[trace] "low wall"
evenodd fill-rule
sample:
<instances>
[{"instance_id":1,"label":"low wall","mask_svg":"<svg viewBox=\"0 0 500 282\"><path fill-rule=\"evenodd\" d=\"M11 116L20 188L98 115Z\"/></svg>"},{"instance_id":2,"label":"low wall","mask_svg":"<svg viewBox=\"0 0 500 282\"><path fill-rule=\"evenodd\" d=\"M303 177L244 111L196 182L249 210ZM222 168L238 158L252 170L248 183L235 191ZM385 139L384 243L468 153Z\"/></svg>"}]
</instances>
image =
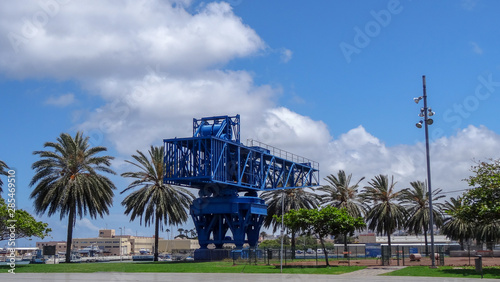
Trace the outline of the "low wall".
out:
<instances>
[{"instance_id":1,"label":"low wall","mask_svg":"<svg viewBox=\"0 0 500 282\"><path fill-rule=\"evenodd\" d=\"M488 250L473 250L469 251L465 250L456 250L454 251L450 251L450 257L461 257L476 256L480 255L483 257L500 257L500 250L496 250L492 251Z\"/></svg>"}]
</instances>

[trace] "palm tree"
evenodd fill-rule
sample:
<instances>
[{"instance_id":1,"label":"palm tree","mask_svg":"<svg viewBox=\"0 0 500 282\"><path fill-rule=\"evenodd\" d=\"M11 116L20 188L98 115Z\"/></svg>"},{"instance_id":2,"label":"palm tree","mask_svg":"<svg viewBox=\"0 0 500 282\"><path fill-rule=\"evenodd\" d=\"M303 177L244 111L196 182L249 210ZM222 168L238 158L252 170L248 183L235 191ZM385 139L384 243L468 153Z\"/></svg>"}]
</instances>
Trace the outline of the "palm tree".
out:
<instances>
[{"instance_id":1,"label":"palm tree","mask_svg":"<svg viewBox=\"0 0 500 282\"><path fill-rule=\"evenodd\" d=\"M191 240L192 239L196 238L197 234L196 229L192 228L194 229L190 229L189 232L191 236Z\"/></svg>"},{"instance_id":2,"label":"palm tree","mask_svg":"<svg viewBox=\"0 0 500 282\"><path fill-rule=\"evenodd\" d=\"M178 237L183 237L184 235L183 236L184 230L183 228L179 228L178 230L179 234Z\"/></svg>"},{"instance_id":3,"label":"palm tree","mask_svg":"<svg viewBox=\"0 0 500 282\"><path fill-rule=\"evenodd\" d=\"M164 152L164 148L151 146L149 153L149 158L141 152L137 151L138 155L131 155L135 162L127 161L126 162L137 167L140 171L122 173L121 176L128 177L136 179L125 189L121 193L125 192L140 186L140 189L130 193L122 202L122 205L126 207L125 214L130 215L132 221L139 216L141 224L144 217L145 226L149 226L154 220L155 228L155 242L154 261L158 261L158 250L159 232L160 226L163 230L163 224L180 224L185 222L188 218L187 210L195 196L186 189L181 187L167 185L163 183L164 169L163 158Z\"/></svg>"},{"instance_id":4,"label":"palm tree","mask_svg":"<svg viewBox=\"0 0 500 282\"><path fill-rule=\"evenodd\" d=\"M481 224L476 223L477 228L476 233L476 238L477 242L482 242L486 243L487 249L493 251L494 248L497 242L499 241L500 237L500 220L491 219L490 221L481 223Z\"/></svg>"},{"instance_id":5,"label":"palm tree","mask_svg":"<svg viewBox=\"0 0 500 282\"><path fill-rule=\"evenodd\" d=\"M0 175L3 175L8 176L8 172L5 170L8 169L8 167L5 162L4 162L0 160ZM1 194L3 191L2 189L3 183L0 177L0 198L2 198Z\"/></svg>"},{"instance_id":6,"label":"palm tree","mask_svg":"<svg viewBox=\"0 0 500 282\"><path fill-rule=\"evenodd\" d=\"M280 217L282 216L282 206L285 214L289 211L293 209L297 210L301 208L310 209L314 209L319 206L320 196L312 192L309 192L301 188L296 188L292 189L285 189L262 192L261 197L268 206L267 211L267 215L263 224L265 228L269 228L272 224L273 228L273 233L281 226L281 222L277 222L273 215ZM291 229L292 243L292 252L294 255L295 245L295 231Z\"/></svg>"},{"instance_id":7,"label":"palm tree","mask_svg":"<svg viewBox=\"0 0 500 282\"><path fill-rule=\"evenodd\" d=\"M371 204L371 206L367 213L366 218L368 224L368 228L375 231L379 234L386 234L388 238L388 245L391 246L390 235L398 228L404 227L406 216L406 211L404 207L398 203L401 199L401 191L398 192L394 191L396 182L394 182L394 177L392 176L390 183L387 175L378 175L368 183L370 185L364 187L364 191L360 196L369 203Z\"/></svg>"},{"instance_id":8,"label":"palm tree","mask_svg":"<svg viewBox=\"0 0 500 282\"><path fill-rule=\"evenodd\" d=\"M331 206L339 208L345 208L350 216L357 218L363 216L366 210L366 206L358 195L358 191L359 183L365 179L365 176L360 179L353 185L350 184L352 178L352 174L346 175L345 171L339 169L337 176L331 174L324 179L330 184L318 188L318 190L326 193L326 195L322 195L321 203L327 206ZM348 248L347 245L347 233L344 234L344 256L347 257Z\"/></svg>"},{"instance_id":9,"label":"palm tree","mask_svg":"<svg viewBox=\"0 0 500 282\"><path fill-rule=\"evenodd\" d=\"M263 232L260 232L260 237L263 239L261 240L265 240L265 239L268 235L265 231L261 231Z\"/></svg>"},{"instance_id":10,"label":"palm tree","mask_svg":"<svg viewBox=\"0 0 500 282\"><path fill-rule=\"evenodd\" d=\"M77 132L74 138L67 133L63 133L57 138L57 142L46 142L43 147L54 149L50 151L34 151L33 155L38 155L41 159L33 163L32 168L36 172L31 181L29 186L36 186L30 196L34 200L35 211L40 215L48 211L48 217L59 211L61 220L68 215L66 262L70 263L73 230L77 214L81 218L89 214L91 218L101 217L105 214L109 214L109 208L112 204L113 191L117 187L107 178L97 172L103 172L111 174L116 174L110 167L113 156L95 156L107 150L104 146L90 147L88 141L90 137L83 137L83 133Z\"/></svg>"},{"instance_id":11,"label":"palm tree","mask_svg":"<svg viewBox=\"0 0 500 282\"><path fill-rule=\"evenodd\" d=\"M450 215L450 217L446 218L443 225L441 230L443 234L447 236L453 240L458 240L460 245L463 251L465 241L466 241L475 237L474 227L475 225L472 221L466 220L454 216L461 208L462 210L463 203L461 199L456 199L451 196L450 201L446 201L443 208L444 212Z\"/></svg>"},{"instance_id":12,"label":"palm tree","mask_svg":"<svg viewBox=\"0 0 500 282\"><path fill-rule=\"evenodd\" d=\"M331 174L324 179L330 184L318 188L318 190L326 193L326 195L322 195L321 204L328 206L333 206L339 208L345 208L350 216L355 217L361 217L365 212L367 207L359 196L358 191L359 183L365 179L365 176L360 179L353 185L349 184L352 178L352 174L346 177L346 173L342 170L339 170L337 177L335 175Z\"/></svg>"},{"instance_id":13,"label":"palm tree","mask_svg":"<svg viewBox=\"0 0 500 282\"><path fill-rule=\"evenodd\" d=\"M410 182L411 188L407 188L402 191L402 204L407 205L408 219L406 227L410 233L419 234L424 233L426 252L427 257L429 255L428 248L427 232L430 226L429 197L427 186L423 181L415 181L414 182ZM433 220L437 227L441 226L443 222L443 216L441 211L443 205L435 202L438 200L445 197L444 195L440 195L443 189L437 189L432 192L433 210Z\"/></svg>"}]
</instances>

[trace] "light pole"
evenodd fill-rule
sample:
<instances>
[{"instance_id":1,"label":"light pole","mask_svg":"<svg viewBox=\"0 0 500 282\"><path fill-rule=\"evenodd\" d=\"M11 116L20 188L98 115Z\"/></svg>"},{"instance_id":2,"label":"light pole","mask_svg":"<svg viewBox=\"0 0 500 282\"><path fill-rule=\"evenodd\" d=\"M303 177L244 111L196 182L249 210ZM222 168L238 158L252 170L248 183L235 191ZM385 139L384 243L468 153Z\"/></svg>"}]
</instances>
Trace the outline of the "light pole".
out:
<instances>
[{"instance_id":1,"label":"light pole","mask_svg":"<svg viewBox=\"0 0 500 282\"><path fill-rule=\"evenodd\" d=\"M423 99L424 106L421 110L419 117L423 117L424 119L419 121L416 126L421 129L423 124L425 130L426 150L427 177L428 190L429 208L429 217L430 221L429 225L429 229L431 237L431 268L436 268L435 260L434 245L434 234L433 227L434 223L433 214L432 199L431 176L430 163L429 148L428 125L433 124L433 120L428 117L434 115L432 109L427 107L426 81L425 76L422 76L423 86L423 96L414 99L415 103L419 104L419 101Z\"/></svg>"},{"instance_id":2,"label":"light pole","mask_svg":"<svg viewBox=\"0 0 500 282\"><path fill-rule=\"evenodd\" d=\"M120 237L119 241L120 240L119 246L120 252L119 250L120 256L120 261L122 261L122 243L121 245L122 241L122 227L119 227L120 231Z\"/></svg>"},{"instance_id":3,"label":"light pole","mask_svg":"<svg viewBox=\"0 0 500 282\"><path fill-rule=\"evenodd\" d=\"M281 228L281 241L280 260L280 273L282 273L283 263L283 253L284 235L284 203L285 199L284 194L284 188L282 191L282 209Z\"/></svg>"}]
</instances>

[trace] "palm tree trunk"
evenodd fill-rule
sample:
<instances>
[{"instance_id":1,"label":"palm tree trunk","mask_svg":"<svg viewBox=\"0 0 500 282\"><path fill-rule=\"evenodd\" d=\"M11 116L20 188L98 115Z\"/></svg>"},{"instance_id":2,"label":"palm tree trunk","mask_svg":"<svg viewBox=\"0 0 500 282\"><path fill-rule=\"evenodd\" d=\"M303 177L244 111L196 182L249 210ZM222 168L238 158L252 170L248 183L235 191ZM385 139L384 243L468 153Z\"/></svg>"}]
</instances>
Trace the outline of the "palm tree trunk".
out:
<instances>
[{"instance_id":1,"label":"palm tree trunk","mask_svg":"<svg viewBox=\"0 0 500 282\"><path fill-rule=\"evenodd\" d=\"M157 214L155 217L155 237L154 254L154 261L158 261L158 254L159 236L159 217Z\"/></svg>"},{"instance_id":2,"label":"palm tree trunk","mask_svg":"<svg viewBox=\"0 0 500 282\"><path fill-rule=\"evenodd\" d=\"M388 239L388 247L389 253L388 258L389 256L388 263L390 265L392 255L391 240L390 235L391 237L391 232L388 231L387 233Z\"/></svg>"},{"instance_id":3,"label":"palm tree trunk","mask_svg":"<svg viewBox=\"0 0 500 282\"><path fill-rule=\"evenodd\" d=\"M427 235L427 231L428 229L426 225L425 227L425 223L423 227L424 231L425 244L425 248L426 256L429 256L428 243Z\"/></svg>"},{"instance_id":4,"label":"palm tree trunk","mask_svg":"<svg viewBox=\"0 0 500 282\"><path fill-rule=\"evenodd\" d=\"M389 231L387 231L388 241L388 245L390 249L391 247L391 232Z\"/></svg>"},{"instance_id":5,"label":"palm tree trunk","mask_svg":"<svg viewBox=\"0 0 500 282\"><path fill-rule=\"evenodd\" d=\"M72 236L74 224L75 213L74 208L71 208L68 220L67 240L66 253L66 257L65 261L66 263L70 263L71 261L71 252L72 240Z\"/></svg>"},{"instance_id":6,"label":"palm tree trunk","mask_svg":"<svg viewBox=\"0 0 500 282\"><path fill-rule=\"evenodd\" d=\"M295 259L295 252L296 246L295 237L295 233L292 229L291 240L291 244L292 254L291 258L294 259Z\"/></svg>"}]
</instances>

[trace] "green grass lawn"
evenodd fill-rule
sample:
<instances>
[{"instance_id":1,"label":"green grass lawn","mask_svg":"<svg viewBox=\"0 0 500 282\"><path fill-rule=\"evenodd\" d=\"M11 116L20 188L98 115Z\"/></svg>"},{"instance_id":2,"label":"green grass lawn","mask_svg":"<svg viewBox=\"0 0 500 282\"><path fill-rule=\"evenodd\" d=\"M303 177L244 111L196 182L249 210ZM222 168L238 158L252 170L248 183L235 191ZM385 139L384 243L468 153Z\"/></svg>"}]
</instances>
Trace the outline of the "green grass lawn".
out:
<instances>
[{"instance_id":1,"label":"green grass lawn","mask_svg":"<svg viewBox=\"0 0 500 282\"><path fill-rule=\"evenodd\" d=\"M397 270L383 275L392 276L416 276L439 277L468 278L481 278L481 275L476 272L474 267L462 267L442 266L435 269L432 269L427 266L410 266L403 269ZM483 272L484 278L500 279L500 267L484 267Z\"/></svg>"},{"instance_id":2,"label":"green grass lawn","mask_svg":"<svg viewBox=\"0 0 500 282\"><path fill-rule=\"evenodd\" d=\"M242 264L233 266L232 262L223 262L183 263L155 262L139 263L86 263L64 264L40 264L18 265L16 268L16 273L83 273L106 272L153 272L198 273L280 273L280 269L273 266L262 265ZM340 274L354 271L366 268L362 266L332 266L330 267L306 268L296 267L298 268L284 268L282 273L299 274ZM0 271L4 270L7 272L8 266L1 266Z\"/></svg>"}]
</instances>

